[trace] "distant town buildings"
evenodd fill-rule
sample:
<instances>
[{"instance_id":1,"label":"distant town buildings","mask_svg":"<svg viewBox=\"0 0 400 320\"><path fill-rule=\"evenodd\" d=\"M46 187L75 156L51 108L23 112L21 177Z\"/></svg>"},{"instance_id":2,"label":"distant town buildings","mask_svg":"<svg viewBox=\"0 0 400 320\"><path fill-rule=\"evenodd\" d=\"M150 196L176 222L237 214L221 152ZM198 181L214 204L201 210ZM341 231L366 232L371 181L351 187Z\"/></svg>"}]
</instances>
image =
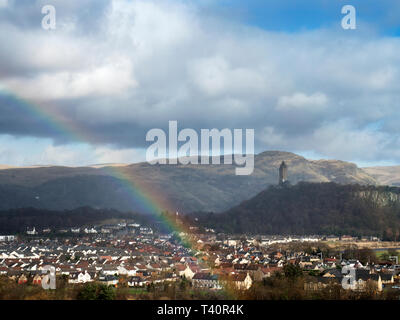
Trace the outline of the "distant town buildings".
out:
<instances>
[{"instance_id":1,"label":"distant town buildings","mask_svg":"<svg viewBox=\"0 0 400 320\"><path fill-rule=\"evenodd\" d=\"M8 242L15 241L15 236L13 235L0 235L0 242Z\"/></svg>"},{"instance_id":2,"label":"distant town buildings","mask_svg":"<svg viewBox=\"0 0 400 320\"><path fill-rule=\"evenodd\" d=\"M226 235L222 238L212 233L198 234L194 245L189 248L175 241L173 234L160 234L148 227L134 225L138 232L133 236L131 232L120 235L120 231L132 227L133 223L104 225L110 233L103 234L100 228L79 226L81 233L72 235L71 228L67 230L71 237L49 238L49 233L45 233L43 238L36 237L29 242L19 241L13 236L0 236L0 275L5 276L19 284L27 284L40 285L42 278L41 268L45 265L55 266L57 276L64 276L71 285L96 281L111 286L119 286L123 280L128 287L143 287L153 284L176 281L190 281L193 287L210 290L220 290L226 287L241 290L248 290L254 283L273 276L275 272L283 272L285 266L289 264L299 265L305 276L304 290L321 290L331 283L341 286L344 275L341 270L344 265L356 269L355 281L349 290L364 291L371 283L379 292L386 286L394 286L400 278L400 266L390 261L378 264L362 264L357 260L344 260L341 255L323 257L321 253L307 253L302 250L291 249L281 250L278 244L325 241L339 241L339 237L332 236L240 236ZM183 239L194 236L190 233L180 232ZM342 236L341 241L350 242L350 236ZM213 247L213 251L207 251L207 247ZM37 233L35 228L29 231ZM354 237L354 241L363 241ZM315 272L314 276L308 275Z\"/></svg>"},{"instance_id":3,"label":"distant town buildings","mask_svg":"<svg viewBox=\"0 0 400 320\"><path fill-rule=\"evenodd\" d=\"M37 232L35 227L34 226L32 230L30 230L28 229L26 233L28 235L36 235L39 233Z\"/></svg>"},{"instance_id":4,"label":"distant town buildings","mask_svg":"<svg viewBox=\"0 0 400 320\"><path fill-rule=\"evenodd\" d=\"M317 242L327 242L342 241L345 245L353 242L380 241L375 237L355 237L348 235L310 235L306 236L286 235L239 235L215 234L214 230L201 233L199 228L191 226L178 234L184 242L176 241L177 233L161 234L148 226L129 221L97 226L82 225L61 230L28 228L26 233L35 237L0 235L0 275L13 280L18 284L40 285L43 275L41 271L44 265L54 266L57 276L65 277L70 285L97 282L110 286L126 285L130 287L141 287L178 281L190 282L193 287L208 290L220 290L225 288L239 290L248 290L256 283L273 276L277 272L283 275L285 266L292 264L299 267L304 275L304 290L309 291L320 290L331 284L341 286L346 275L341 269L345 266L355 269L355 282L347 289L355 291L364 291L372 285L379 293L386 287L395 287L400 279L400 268L397 261L384 261L380 263L362 263L357 260L343 259L343 253L338 251L329 256L323 256L322 252L309 252L288 244L306 242L317 248ZM283 161L280 170L280 180L283 184L287 182L287 167ZM190 247L182 244L191 243ZM63 231L62 237L57 236Z\"/></svg>"},{"instance_id":5,"label":"distant town buildings","mask_svg":"<svg viewBox=\"0 0 400 320\"><path fill-rule=\"evenodd\" d=\"M94 236L98 234L101 234L109 236L121 236L129 234L153 235L154 231L151 227L144 226L134 221L129 222L121 222L113 224L102 225L98 226L76 226L68 228L64 228L60 229L56 228L51 228L47 227L42 229L38 229L35 227L28 227L25 233L26 235L31 236L43 235L54 236L58 234L69 234L77 236L90 235ZM9 238L14 236L3 235L5 236L0 236L0 241L14 241Z\"/></svg>"}]
</instances>

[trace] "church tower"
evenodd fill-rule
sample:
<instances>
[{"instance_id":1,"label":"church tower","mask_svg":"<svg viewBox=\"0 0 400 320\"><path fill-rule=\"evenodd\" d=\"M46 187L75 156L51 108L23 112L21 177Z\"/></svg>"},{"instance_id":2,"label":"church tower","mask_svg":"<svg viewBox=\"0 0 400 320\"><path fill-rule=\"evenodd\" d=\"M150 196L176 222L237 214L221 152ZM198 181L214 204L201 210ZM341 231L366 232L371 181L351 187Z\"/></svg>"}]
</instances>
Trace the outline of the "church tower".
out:
<instances>
[{"instance_id":1,"label":"church tower","mask_svg":"<svg viewBox=\"0 0 400 320\"><path fill-rule=\"evenodd\" d=\"M282 162L279 169L279 183L280 185L284 184L287 180L288 174L288 170L287 166L283 160Z\"/></svg>"}]
</instances>

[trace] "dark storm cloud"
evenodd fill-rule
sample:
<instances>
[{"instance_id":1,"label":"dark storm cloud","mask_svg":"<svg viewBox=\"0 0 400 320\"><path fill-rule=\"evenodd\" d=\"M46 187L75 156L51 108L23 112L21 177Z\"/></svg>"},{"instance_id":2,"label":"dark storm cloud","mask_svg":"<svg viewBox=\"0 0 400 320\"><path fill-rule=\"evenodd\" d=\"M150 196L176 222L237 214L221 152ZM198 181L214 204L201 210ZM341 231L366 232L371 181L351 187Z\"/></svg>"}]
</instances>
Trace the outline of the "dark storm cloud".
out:
<instances>
[{"instance_id":1,"label":"dark storm cloud","mask_svg":"<svg viewBox=\"0 0 400 320\"><path fill-rule=\"evenodd\" d=\"M0 93L0 100L1 111L0 124L0 134L23 135L41 137L53 137L58 139L62 137L62 132L55 127L39 114L28 104L7 93Z\"/></svg>"}]
</instances>

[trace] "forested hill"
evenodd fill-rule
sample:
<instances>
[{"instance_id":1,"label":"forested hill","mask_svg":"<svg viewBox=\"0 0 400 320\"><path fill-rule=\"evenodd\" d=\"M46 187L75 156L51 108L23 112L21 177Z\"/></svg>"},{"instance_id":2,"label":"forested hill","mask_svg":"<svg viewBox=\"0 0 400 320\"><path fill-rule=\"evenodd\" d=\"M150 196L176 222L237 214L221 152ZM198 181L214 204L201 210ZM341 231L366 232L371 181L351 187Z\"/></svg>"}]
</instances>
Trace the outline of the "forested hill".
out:
<instances>
[{"instance_id":1,"label":"forested hill","mask_svg":"<svg viewBox=\"0 0 400 320\"><path fill-rule=\"evenodd\" d=\"M157 227L157 222L149 216L126 212L120 212L116 210L108 209L96 209L88 207L82 207L71 210L67 210L57 211L32 208L10 209L11 210L0 211L0 234L7 234L24 233L29 228L35 227L38 231L49 227L53 230L63 228L90 226L101 224L115 219L120 220L134 221L143 224Z\"/></svg>"},{"instance_id":2,"label":"forested hill","mask_svg":"<svg viewBox=\"0 0 400 320\"><path fill-rule=\"evenodd\" d=\"M292 186L271 186L254 197L223 213L217 214L212 213L200 215L198 220L203 224L215 228L220 231L233 233L272 234L349 234L357 236L364 235L374 235L386 238L394 238L400 232L400 188L392 187L363 186L357 185L341 185L334 183L306 183L302 182Z\"/></svg>"}]
</instances>

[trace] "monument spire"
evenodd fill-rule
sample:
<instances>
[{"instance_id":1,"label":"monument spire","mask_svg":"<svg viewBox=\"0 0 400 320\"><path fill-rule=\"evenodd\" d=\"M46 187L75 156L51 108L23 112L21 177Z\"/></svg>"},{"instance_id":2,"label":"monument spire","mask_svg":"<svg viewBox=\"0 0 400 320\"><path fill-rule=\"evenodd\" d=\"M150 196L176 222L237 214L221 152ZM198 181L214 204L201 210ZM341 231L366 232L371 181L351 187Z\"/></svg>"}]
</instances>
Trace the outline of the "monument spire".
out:
<instances>
[{"instance_id":1,"label":"monument spire","mask_svg":"<svg viewBox=\"0 0 400 320\"><path fill-rule=\"evenodd\" d=\"M279 168L279 185L280 185L284 184L287 180L288 174L288 169L286 164L283 160Z\"/></svg>"}]
</instances>

